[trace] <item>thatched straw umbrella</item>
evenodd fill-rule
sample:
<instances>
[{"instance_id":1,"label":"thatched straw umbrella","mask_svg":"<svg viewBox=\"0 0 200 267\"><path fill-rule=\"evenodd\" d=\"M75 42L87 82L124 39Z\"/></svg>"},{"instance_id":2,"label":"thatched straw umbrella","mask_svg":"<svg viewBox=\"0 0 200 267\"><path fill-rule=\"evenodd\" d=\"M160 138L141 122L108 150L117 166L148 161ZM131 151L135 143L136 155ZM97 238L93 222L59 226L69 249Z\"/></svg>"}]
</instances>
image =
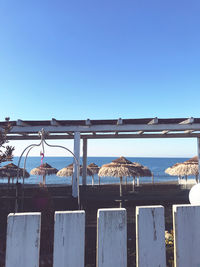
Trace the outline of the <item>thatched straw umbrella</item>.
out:
<instances>
[{"instance_id":1,"label":"thatched straw umbrella","mask_svg":"<svg viewBox=\"0 0 200 267\"><path fill-rule=\"evenodd\" d=\"M198 180L199 169L198 168L198 157L194 157L186 161L181 163L177 163L173 165L173 166L166 169L165 172L166 173L173 176L179 176L177 177L184 176L185 176L187 181L187 176L193 175L196 176L196 180Z\"/></svg>"},{"instance_id":2,"label":"thatched straw umbrella","mask_svg":"<svg viewBox=\"0 0 200 267\"><path fill-rule=\"evenodd\" d=\"M131 163L136 167L137 167L138 171L138 177L137 175L138 180L137 181L137 185L139 185L139 177L152 177L152 183L153 181L153 175L149 168L145 166L142 165L142 164L135 162ZM135 180L135 178L133 179ZM135 181L133 182L135 183Z\"/></svg>"},{"instance_id":3,"label":"thatched straw umbrella","mask_svg":"<svg viewBox=\"0 0 200 267\"><path fill-rule=\"evenodd\" d=\"M69 177L73 175L73 163L72 163L58 171L56 175L60 177ZM87 176L92 176L93 174L91 170L87 167ZM82 176L83 168L81 164L79 169L80 171L80 176Z\"/></svg>"},{"instance_id":4,"label":"thatched straw umbrella","mask_svg":"<svg viewBox=\"0 0 200 267\"><path fill-rule=\"evenodd\" d=\"M15 164L11 163L8 164L0 168L0 177L5 178L3 177L7 177L8 179L8 184L10 184L10 178L14 179L15 178L17 177L18 174L18 177L22 177L23 179L23 184L24 182L24 178L26 178L30 177L29 173L25 170L21 168L18 169L18 168Z\"/></svg>"},{"instance_id":5,"label":"thatched straw umbrella","mask_svg":"<svg viewBox=\"0 0 200 267\"><path fill-rule=\"evenodd\" d=\"M119 158L114 160L110 163L108 164L104 164L100 169L98 173L99 176L106 177L119 177L120 179L120 196L122 196L122 179L124 176L127 177L134 177L138 175L138 169L134 166L133 166L132 162L123 157L121 157Z\"/></svg>"},{"instance_id":6,"label":"thatched straw umbrella","mask_svg":"<svg viewBox=\"0 0 200 267\"><path fill-rule=\"evenodd\" d=\"M57 173L59 171L55 168L54 168L47 163L44 163L39 166L31 170L30 174L33 175L42 175L43 177L43 184L45 184L46 180L46 175L52 175Z\"/></svg>"},{"instance_id":7,"label":"thatched straw umbrella","mask_svg":"<svg viewBox=\"0 0 200 267\"><path fill-rule=\"evenodd\" d=\"M92 171L92 187L94 184L94 175L97 174L98 174L100 167L94 163L90 163L87 167L88 168ZM99 186L100 184L100 178L99 180Z\"/></svg>"}]
</instances>

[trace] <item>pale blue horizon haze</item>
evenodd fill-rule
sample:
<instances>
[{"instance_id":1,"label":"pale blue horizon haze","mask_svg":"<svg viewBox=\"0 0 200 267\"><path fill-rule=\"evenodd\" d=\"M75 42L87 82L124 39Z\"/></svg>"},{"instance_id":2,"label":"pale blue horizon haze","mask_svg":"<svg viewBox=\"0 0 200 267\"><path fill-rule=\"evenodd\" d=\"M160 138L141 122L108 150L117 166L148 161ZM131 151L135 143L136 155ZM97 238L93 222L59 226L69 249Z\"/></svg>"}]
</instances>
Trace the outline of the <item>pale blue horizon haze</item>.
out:
<instances>
[{"instance_id":1,"label":"pale blue horizon haze","mask_svg":"<svg viewBox=\"0 0 200 267\"><path fill-rule=\"evenodd\" d=\"M200 51L200 1L170 0L166 1L154 0L129 0L125 1L117 0L106 1L86 0L82 1L24 0L0 0L0 122L8 116L13 120L50 120L51 118L71 120L88 119L146 118L157 117L163 118L184 117L199 117ZM146 157L190 157L196 155L197 151L196 139L133 139L129 140L89 140L88 151L88 156L113 156ZM15 155L19 155L30 141L9 142L16 147ZM63 156L63 151L47 149L47 155L52 156ZM73 150L73 141L59 141L53 140L53 144L63 144ZM37 156L39 152L33 152L32 156Z\"/></svg>"}]
</instances>

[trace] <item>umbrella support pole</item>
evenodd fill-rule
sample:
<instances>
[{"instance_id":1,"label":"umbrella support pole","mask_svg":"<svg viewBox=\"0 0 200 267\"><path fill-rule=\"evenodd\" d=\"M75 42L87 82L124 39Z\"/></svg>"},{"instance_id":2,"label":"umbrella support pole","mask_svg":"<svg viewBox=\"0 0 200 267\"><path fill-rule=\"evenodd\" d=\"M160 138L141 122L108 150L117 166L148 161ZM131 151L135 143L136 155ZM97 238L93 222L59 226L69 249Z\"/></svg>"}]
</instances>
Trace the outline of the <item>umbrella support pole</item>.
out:
<instances>
[{"instance_id":1,"label":"umbrella support pole","mask_svg":"<svg viewBox=\"0 0 200 267\"><path fill-rule=\"evenodd\" d=\"M135 177L133 177L132 188L133 192L134 191L135 185Z\"/></svg>"},{"instance_id":2,"label":"umbrella support pole","mask_svg":"<svg viewBox=\"0 0 200 267\"><path fill-rule=\"evenodd\" d=\"M43 184L44 186L46 182L46 178L44 174L43 179Z\"/></svg>"},{"instance_id":3,"label":"umbrella support pole","mask_svg":"<svg viewBox=\"0 0 200 267\"><path fill-rule=\"evenodd\" d=\"M120 208L122 208L122 197L123 193L122 189L123 177L120 177L120 199L121 197L120 202Z\"/></svg>"},{"instance_id":4,"label":"umbrella support pole","mask_svg":"<svg viewBox=\"0 0 200 267\"><path fill-rule=\"evenodd\" d=\"M154 176L152 172L152 184L154 184Z\"/></svg>"}]
</instances>

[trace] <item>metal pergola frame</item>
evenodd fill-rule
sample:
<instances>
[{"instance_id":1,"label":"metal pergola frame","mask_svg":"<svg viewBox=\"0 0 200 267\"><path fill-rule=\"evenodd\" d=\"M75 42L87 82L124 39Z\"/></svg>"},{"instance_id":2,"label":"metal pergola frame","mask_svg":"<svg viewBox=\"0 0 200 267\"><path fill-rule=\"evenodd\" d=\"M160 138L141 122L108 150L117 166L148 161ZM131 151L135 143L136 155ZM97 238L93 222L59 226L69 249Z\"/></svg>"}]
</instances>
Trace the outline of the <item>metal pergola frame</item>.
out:
<instances>
[{"instance_id":1,"label":"metal pergola frame","mask_svg":"<svg viewBox=\"0 0 200 267\"><path fill-rule=\"evenodd\" d=\"M200 118L179 118L161 119L156 117L154 118L130 119L104 120L55 120L57 119L38 121L28 121L18 120L9 122L13 127L7 136L8 140L33 140L40 139L38 132L43 128L48 134L45 139L74 139L74 132L80 132L80 139L88 139L133 138L185 138L200 137ZM0 130L5 126L7 122L0 122Z\"/></svg>"},{"instance_id":2,"label":"metal pergola frame","mask_svg":"<svg viewBox=\"0 0 200 267\"><path fill-rule=\"evenodd\" d=\"M200 118L192 118L194 117L186 118L156 118L128 119L121 119L123 118L107 120L57 120L53 118L52 120L26 121L25 120L9 121L11 128L7 136L7 140L40 140L38 133L42 128L47 134L45 137L46 140L51 139L74 139L74 154L78 161L78 166L80 163L80 140L83 139L83 185L86 185L87 150L87 139L117 139L124 138L122 139L133 138L197 138L197 144L199 163L200 161ZM78 185L75 181L72 186L72 195L77 197ZM0 123L0 131L9 123L5 121ZM200 170L200 163L199 168Z\"/></svg>"}]
</instances>

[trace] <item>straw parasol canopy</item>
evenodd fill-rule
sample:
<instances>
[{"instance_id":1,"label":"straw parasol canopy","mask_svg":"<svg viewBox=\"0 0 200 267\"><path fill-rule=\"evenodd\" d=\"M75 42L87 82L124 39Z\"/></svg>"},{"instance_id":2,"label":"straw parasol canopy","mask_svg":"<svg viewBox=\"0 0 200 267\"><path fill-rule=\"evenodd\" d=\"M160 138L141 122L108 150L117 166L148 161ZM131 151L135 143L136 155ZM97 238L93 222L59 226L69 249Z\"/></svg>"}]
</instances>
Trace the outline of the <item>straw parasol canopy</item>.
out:
<instances>
[{"instance_id":1,"label":"straw parasol canopy","mask_svg":"<svg viewBox=\"0 0 200 267\"><path fill-rule=\"evenodd\" d=\"M181 163L177 163L173 165L173 166L166 169L165 172L166 173L173 176L188 176L193 175L197 177L199 173L198 166L198 157L196 156L186 161Z\"/></svg>"},{"instance_id":2,"label":"straw parasol canopy","mask_svg":"<svg viewBox=\"0 0 200 267\"><path fill-rule=\"evenodd\" d=\"M43 182L45 185L45 181L46 175L52 175L57 173L58 171L58 170L47 163L44 163L39 166L31 170L30 174L33 175L42 175L43 177Z\"/></svg>"},{"instance_id":3,"label":"straw parasol canopy","mask_svg":"<svg viewBox=\"0 0 200 267\"><path fill-rule=\"evenodd\" d=\"M69 177L73 175L73 163L69 165L58 171L56 175L62 177ZM93 174L91 170L87 167L87 176L92 176ZM80 176L82 176L82 172L83 168L81 164L80 166Z\"/></svg>"},{"instance_id":4,"label":"straw parasol canopy","mask_svg":"<svg viewBox=\"0 0 200 267\"><path fill-rule=\"evenodd\" d=\"M121 157L114 160L110 163L108 164L104 164L100 169L98 173L99 176L106 177L124 177L122 176L132 177L138 175L139 171L137 167L132 164L132 162L123 157Z\"/></svg>"},{"instance_id":5,"label":"straw parasol canopy","mask_svg":"<svg viewBox=\"0 0 200 267\"><path fill-rule=\"evenodd\" d=\"M92 171L92 187L94 184L94 175L97 174L98 174L100 167L94 163L90 163L87 167ZM100 185L100 181L99 179L99 183Z\"/></svg>"},{"instance_id":6,"label":"straw parasol canopy","mask_svg":"<svg viewBox=\"0 0 200 267\"><path fill-rule=\"evenodd\" d=\"M92 171L93 175L98 174L100 167L94 163L90 163L87 167Z\"/></svg>"},{"instance_id":7,"label":"straw parasol canopy","mask_svg":"<svg viewBox=\"0 0 200 267\"><path fill-rule=\"evenodd\" d=\"M139 175L137 176L144 177L151 177L152 175L152 173L148 167L142 165L142 164L135 162L131 163L138 169L138 173Z\"/></svg>"},{"instance_id":8,"label":"straw parasol canopy","mask_svg":"<svg viewBox=\"0 0 200 267\"><path fill-rule=\"evenodd\" d=\"M99 176L108 177L119 177L120 179L120 196L122 196L122 180L123 176L128 177L134 177L138 175L138 168L133 165L132 162L123 157L121 157L114 160L110 163L108 164L104 164L100 169L98 174Z\"/></svg>"},{"instance_id":9,"label":"straw parasol canopy","mask_svg":"<svg viewBox=\"0 0 200 267\"><path fill-rule=\"evenodd\" d=\"M19 168L18 170L18 168L15 164L11 163L8 164L0 168L0 177L2 178L7 177L8 179L8 183L10 182L10 178L14 178L17 177L17 173L19 178L20 177L26 178L30 177L29 173L25 170L23 168Z\"/></svg>"}]
</instances>

